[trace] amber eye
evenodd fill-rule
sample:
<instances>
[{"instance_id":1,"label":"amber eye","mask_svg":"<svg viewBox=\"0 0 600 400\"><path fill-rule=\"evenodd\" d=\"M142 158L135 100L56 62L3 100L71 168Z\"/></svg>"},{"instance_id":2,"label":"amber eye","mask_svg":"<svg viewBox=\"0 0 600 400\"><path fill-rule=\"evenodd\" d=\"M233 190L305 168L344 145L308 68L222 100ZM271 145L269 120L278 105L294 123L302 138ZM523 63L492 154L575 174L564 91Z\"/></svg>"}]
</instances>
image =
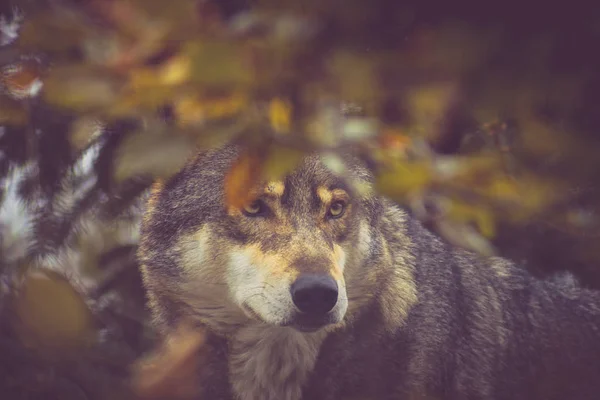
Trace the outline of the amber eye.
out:
<instances>
[{"instance_id":1,"label":"amber eye","mask_svg":"<svg viewBox=\"0 0 600 400\"><path fill-rule=\"evenodd\" d=\"M262 214L265 210L265 206L263 202L259 200L258 200L246 205L243 209L243 213L248 216L257 216Z\"/></svg>"},{"instance_id":2,"label":"amber eye","mask_svg":"<svg viewBox=\"0 0 600 400\"><path fill-rule=\"evenodd\" d=\"M340 201L334 201L330 206L328 211L328 215L332 218L339 218L344 214L346 206L344 202Z\"/></svg>"}]
</instances>

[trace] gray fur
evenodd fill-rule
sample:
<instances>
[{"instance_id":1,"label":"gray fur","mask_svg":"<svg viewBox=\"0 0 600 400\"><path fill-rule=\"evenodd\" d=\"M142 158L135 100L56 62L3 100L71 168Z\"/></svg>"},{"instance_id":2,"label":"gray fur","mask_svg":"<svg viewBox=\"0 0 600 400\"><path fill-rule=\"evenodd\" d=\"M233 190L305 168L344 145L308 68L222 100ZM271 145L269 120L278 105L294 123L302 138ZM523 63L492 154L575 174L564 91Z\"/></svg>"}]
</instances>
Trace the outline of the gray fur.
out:
<instances>
[{"instance_id":1,"label":"gray fur","mask_svg":"<svg viewBox=\"0 0 600 400\"><path fill-rule=\"evenodd\" d=\"M501 258L485 258L445 244L392 202L378 197L354 199L352 214L336 234L319 233L311 223L309 203L302 200L319 181L331 178L315 156L310 158L287 180L290 226L311 226L323 239L347 248L344 277L349 305L342 322L313 333L301 333L288 326L277 326L257 320L237 307L231 297L232 288L227 286L225 260L228 246L259 243L261 248L286 254L285 242L276 233L239 228L223 207L223 176L238 151L231 146L198 157L154 195L141 231L140 259L151 308L158 326L165 334L183 317L192 317L211 329L223 357L212 357L208 369L229 375L228 380L200 378L206 398L218 400L413 399L551 400L600 398L600 293L580 288L571 279L536 280L520 268ZM203 250L195 265L192 236L203 229L211 231L202 237ZM368 181L370 174L354 159L354 175ZM296 225L295 218L305 218Z\"/></svg>"}]
</instances>

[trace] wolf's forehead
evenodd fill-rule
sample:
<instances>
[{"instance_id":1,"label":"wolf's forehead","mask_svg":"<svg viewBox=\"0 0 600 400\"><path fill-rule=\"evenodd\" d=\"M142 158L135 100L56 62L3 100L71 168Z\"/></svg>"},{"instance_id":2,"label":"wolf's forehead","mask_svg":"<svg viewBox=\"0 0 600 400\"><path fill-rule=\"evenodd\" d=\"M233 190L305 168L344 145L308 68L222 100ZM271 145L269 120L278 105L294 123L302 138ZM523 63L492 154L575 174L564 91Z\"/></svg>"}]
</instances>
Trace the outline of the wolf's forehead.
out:
<instances>
[{"instance_id":1,"label":"wolf's forehead","mask_svg":"<svg viewBox=\"0 0 600 400\"><path fill-rule=\"evenodd\" d=\"M303 194L314 193L320 188L332 189L337 188L349 190L349 186L348 177L341 176L333 172L327 167L319 156L307 156L297 168L287 176L282 182L284 186L285 192L289 191L298 195Z\"/></svg>"},{"instance_id":2,"label":"wolf's forehead","mask_svg":"<svg viewBox=\"0 0 600 400\"><path fill-rule=\"evenodd\" d=\"M319 157L315 156L307 156L294 171L288 175L286 180L288 185L297 186L304 186L325 185L337 179L336 176L324 165Z\"/></svg>"}]
</instances>

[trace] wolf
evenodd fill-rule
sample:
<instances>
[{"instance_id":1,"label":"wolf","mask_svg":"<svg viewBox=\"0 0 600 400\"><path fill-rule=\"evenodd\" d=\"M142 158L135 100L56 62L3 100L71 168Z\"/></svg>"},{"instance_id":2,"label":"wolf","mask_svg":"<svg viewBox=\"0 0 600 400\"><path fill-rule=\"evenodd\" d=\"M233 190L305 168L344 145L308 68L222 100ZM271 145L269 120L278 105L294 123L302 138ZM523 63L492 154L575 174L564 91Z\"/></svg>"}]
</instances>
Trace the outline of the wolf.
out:
<instances>
[{"instance_id":1,"label":"wolf","mask_svg":"<svg viewBox=\"0 0 600 400\"><path fill-rule=\"evenodd\" d=\"M539 280L511 261L498 257L485 257L453 246L440 239L396 203L374 192L359 192L351 181L373 186L375 172L350 149L343 156L349 170L345 178L330 172L319 154L308 154L296 169L280 180L262 182L252 193L253 202L241 209L225 205L224 178L243 147L233 144L202 152L169 180L156 183L148 200L140 232L139 259L149 306L157 329L167 335L182 319L193 320L210 331L212 355L207 362L207 372L197 379L204 399L268 400L427 399L450 400L551 400L600 399L600 293L580 287L568 279Z\"/></svg>"}]
</instances>

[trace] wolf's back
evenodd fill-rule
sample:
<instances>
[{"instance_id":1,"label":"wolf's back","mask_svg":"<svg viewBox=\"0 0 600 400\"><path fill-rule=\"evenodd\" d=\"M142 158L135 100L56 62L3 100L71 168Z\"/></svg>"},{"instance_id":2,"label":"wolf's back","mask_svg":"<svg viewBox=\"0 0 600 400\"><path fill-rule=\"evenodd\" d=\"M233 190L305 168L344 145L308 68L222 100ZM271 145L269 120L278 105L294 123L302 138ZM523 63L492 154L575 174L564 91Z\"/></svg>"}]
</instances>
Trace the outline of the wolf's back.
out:
<instances>
[{"instance_id":1,"label":"wolf's back","mask_svg":"<svg viewBox=\"0 0 600 400\"><path fill-rule=\"evenodd\" d=\"M466 399L523 400L600 399L600 293L580 288L567 279L541 281L530 276L524 270L501 258L486 258L454 248L438 239L414 220L408 219L406 232L413 244L414 276L418 299L401 328L388 335L382 335L379 326L384 324L386 314L393 311L380 302L371 305L354 325L352 332L339 333L328 338L322 349L321 358L314 375L310 393L304 398L346 398L361 392L378 393L376 398L391 399L403 398L453 400ZM328 397L324 395L333 381L338 385L336 396ZM338 377L325 383L321 378L328 375Z\"/></svg>"}]
</instances>

